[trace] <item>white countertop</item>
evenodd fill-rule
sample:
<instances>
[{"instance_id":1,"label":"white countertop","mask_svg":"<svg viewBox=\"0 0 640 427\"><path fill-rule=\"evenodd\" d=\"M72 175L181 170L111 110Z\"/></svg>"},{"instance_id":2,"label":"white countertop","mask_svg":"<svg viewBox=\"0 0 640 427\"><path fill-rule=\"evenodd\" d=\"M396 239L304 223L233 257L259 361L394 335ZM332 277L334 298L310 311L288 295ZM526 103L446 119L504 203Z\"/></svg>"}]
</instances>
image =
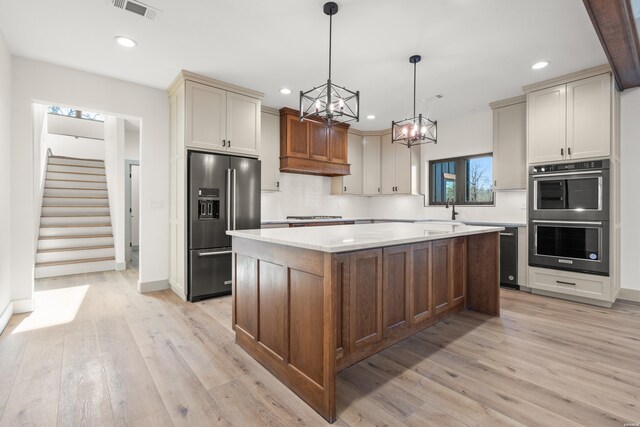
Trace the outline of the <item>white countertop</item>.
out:
<instances>
[{"instance_id":1,"label":"white countertop","mask_svg":"<svg viewBox=\"0 0 640 427\"><path fill-rule=\"evenodd\" d=\"M445 219L433 219L389 218L352 218L347 217L343 218L306 219L303 220L297 219L266 219L261 221L261 225L292 224L317 223L327 222L325 223L340 222L366 222L370 221L381 222L405 222L409 223L420 222L455 223L460 223L468 225L482 225L508 227L526 227L526 223L519 222L499 221L474 221L458 220L454 221Z\"/></svg>"},{"instance_id":2,"label":"white countertop","mask_svg":"<svg viewBox=\"0 0 640 427\"><path fill-rule=\"evenodd\" d=\"M227 231L228 235L249 239L285 245L332 253L343 252L372 248L412 243L485 233L503 231L504 227L457 225L442 223L426 223L384 223L307 227L243 230Z\"/></svg>"}]
</instances>

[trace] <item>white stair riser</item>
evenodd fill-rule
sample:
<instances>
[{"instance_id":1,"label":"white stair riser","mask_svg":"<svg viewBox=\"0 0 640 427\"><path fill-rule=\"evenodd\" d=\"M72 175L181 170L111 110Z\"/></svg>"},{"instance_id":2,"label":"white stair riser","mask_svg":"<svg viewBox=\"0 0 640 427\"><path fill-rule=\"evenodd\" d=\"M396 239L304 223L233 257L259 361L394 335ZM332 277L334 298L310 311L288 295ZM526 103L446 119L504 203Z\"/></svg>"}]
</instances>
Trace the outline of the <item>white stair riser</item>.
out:
<instances>
[{"instance_id":1,"label":"white stair riser","mask_svg":"<svg viewBox=\"0 0 640 427\"><path fill-rule=\"evenodd\" d=\"M97 215L104 216L110 214L109 208L108 206L102 207L60 207L42 206L42 216L57 215Z\"/></svg>"},{"instance_id":2,"label":"white stair riser","mask_svg":"<svg viewBox=\"0 0 640 427\"><path fill-rule=\"evenodd\" d=\"M106 182L106 176L99 176L83 174L75 174L56 172L47 172L46 177L47 180L57 179L68 180L93 181L91 182Z\"/></svg>"},{"instance_id":3,"label":"white stair riser","mask_svg":"<svg viewBox=\"0 0 640 427\"><path fill-rule=\"evenodd\" d=\"M110 260L108 261L89 262L85 263L71 264L55 266L37 267L35 269L35 278L40 278L60 276L94 272L115 270L115 261Z\"/></svg>"},{"instance_id":4,"label":"white stair riser","mask_svg":"<svg viewBox=\"0 0 640 427\"><path fill-rule=\"evenodd\" d=\"M40 237L44 237L72 235L83 235L106 234L112 234L112 226L106 227L74 227L40 228Z\"/></svg>"},{"instance_id":5,"label":"white stair riser","mask_svg":"<svg viewBox=\"0 0 640 427\"><path fill-rule=\"evenodd\" d=\"M108 192L104 189L100 190L88 189L84 190L70 189L44 188L44 196L69 197L108 197Z\"/></svg>"},{"instance_id":6,"label":"white stair riser","mask_svg":"<svg viewBox=\"0 0 640 427\"><path fill-rule=\"evenodd\" d=\"M94 237L90 238L84 238L52 239L38 240L38 249L56 249L60 248L83 247L90 246L113 245L113 237Z\"/></svg>"},{"instance_id":7,"label":"white stair riser","mask_svg":"<svg viewBox=\"0 0 640 427\"><path fill-rule=\"evenodd\" d=\"M84 206L108 206L108 199L75 198L43 197L43 206L57 205Z\"/></svg>"},{"instance_id":8,"label":"white stair riser","mask_svg":"<svg viewBox=\"0 0 640 427\"><path fill-rule=\"evenodd\" d=\"M80 224L100 224L111 223L111 218L107 215L103 216L83 217L41 217L41 225L57 225Z\"/></svg>"},{"instance_id":9,"label":"white stair riser","mask_svg":"<svg viewBox=\"0 0 640 427\"><path fill-rule=\"evenodd\" d=\"M105 168L96 168L80 166L72 165L64 165L48 164L47 169L48 172L68 172L88 174L101 175L105 174Z\"/></svg>"},{"instance_id":10,"label":"white stair riser","mask_svg":"<svg viewBox=\"0 0 640 427\"><path fill-rule=\"evenodd\" d=\"M72 159L60 158L50 157L47 163L54 164L52 163L59 164L69 165L84 166L92 166L103 167L105 166L103 161L96 161L76 159Z\"/></svg>"},{"instance_id":11,"label":"white stair riser","mask_svg":"<svg viewBox=\"0 0 640 427\"><path fill-rule=\"evenodd\" d=\"M69 179L71 178L62 178L63 180L59 180L49 179L45 181L45 187L82 188L98 188L107 189L107 185L106 182L92 182L72 181L68 181L63 179Z\"/></svg>"},{"instance_id":12,"label":"white stair riser","mask_svg":"<svg viewBox=\"0 0 640 427\"><path fill-rule=\"evenodd\" d=\"M115 250L112 246L111 248L91 249L72 251L48 252L42 252L37 254L36 263L54 262L83 259L92 258L98 258L111 257L115 256Z\"/></svg>"}]
</instances>

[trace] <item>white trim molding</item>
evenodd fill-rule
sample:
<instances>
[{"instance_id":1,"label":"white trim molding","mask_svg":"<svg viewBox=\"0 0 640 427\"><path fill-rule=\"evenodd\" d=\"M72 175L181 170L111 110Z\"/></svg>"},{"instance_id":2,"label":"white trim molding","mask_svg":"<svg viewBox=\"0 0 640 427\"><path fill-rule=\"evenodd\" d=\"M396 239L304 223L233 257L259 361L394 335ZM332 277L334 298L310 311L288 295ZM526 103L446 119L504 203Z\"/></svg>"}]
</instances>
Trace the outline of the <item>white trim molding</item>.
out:
<instances>
[{"instance_id":1,"label":"white trim molding","mask_svg":"<svg viewBox=\"0 0 640 427\"><path fill-rule=\"evenodd\" d=\"M117 271L121 271L126 270L126 262L116 262L115 265L115 270Z\"/></svg>"},{"instance_id":2,"label":"white trim molding","mask_svg":"<svg viewBox=\"0 0 640 427\"><path fill-rule=\"evenodd\" d=\"M176 283L170 280L170 287L173 292L180 297L183 301L187 301L187 296L184 291L183 287Z\"/></svg>"},{"instance_id":3,"label":"white trim molding","mask_svg":"<svg viewBox=\"0 0 640 427\"><path fill-rule=\"evenodd\" d=\"M170 289L169 281L165 279L163 280L152 281L144 282L138 281L137 289L139 293L145 293L159 291L163 290Z\"/></svg>"},{"instance_id":4,"label":"white trim molding","mask_svg":"<svg viewBox=\"0 0 640 427\"><path fill-rule=\"evenodd\" d=\"M17 314L26 313L34 311L35 307L34 301L33 298L17 300L12 301L13 307L13 314Z\"/></svg>"},{"instance_id":5,"label":"white trim molding","mask_svg":"<svg viewBox=\"0 0 640 427\"><path fill-rule=\"evenodd\" d=\"M13 303L9 302L4 310L0 316L0 334L3 332L13 314Z\"/></svg>"},{"instance_id":6,"label":"white trim molding","mask_svg":"<svg viewBox=\"0 0 640 427\"><path fill-rule=\"evenodd\" d=\"M625 288L621 288L618 297L618 299L627 301L636 302L640 303L640 290Z\"/></svg>"}]
</instances>

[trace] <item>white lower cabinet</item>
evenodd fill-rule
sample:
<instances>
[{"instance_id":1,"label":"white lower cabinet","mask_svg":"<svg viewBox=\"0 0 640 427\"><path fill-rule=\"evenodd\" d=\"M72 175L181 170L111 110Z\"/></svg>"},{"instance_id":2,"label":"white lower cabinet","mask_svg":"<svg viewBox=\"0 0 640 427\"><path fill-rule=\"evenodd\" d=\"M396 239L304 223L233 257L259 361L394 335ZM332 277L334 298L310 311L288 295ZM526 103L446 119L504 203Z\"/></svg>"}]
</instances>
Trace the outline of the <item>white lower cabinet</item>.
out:
<instances>
[{"instance_id":1,"label":"white lower cabinet","mask_svg":"<svg viewBox=\"0 0 640 427\"><path fill-rule=\"evenodd\" d=\"M534 290L538 290L594 300L605 301L609 303L613 303L616 297L610 277L557 270L534 267L529 267L528 282L528 286Z\"/></svg>"}]
</instances>

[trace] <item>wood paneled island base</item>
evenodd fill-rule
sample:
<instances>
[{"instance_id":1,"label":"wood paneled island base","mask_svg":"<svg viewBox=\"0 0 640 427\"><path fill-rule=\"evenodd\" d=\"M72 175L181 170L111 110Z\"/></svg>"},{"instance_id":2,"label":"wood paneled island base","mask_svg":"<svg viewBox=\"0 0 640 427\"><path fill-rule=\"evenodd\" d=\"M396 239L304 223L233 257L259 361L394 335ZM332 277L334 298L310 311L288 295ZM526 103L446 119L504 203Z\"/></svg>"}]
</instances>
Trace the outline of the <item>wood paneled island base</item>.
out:
<instances>
[{"instance_id":1,"label":"wood paneled island base","mask_svg":"<svg viewBox=\"0 0 640 427\"><path fill-rule=\"evenodd\" d=\"M495 316L499 316L499 231L481 233L400 245L392 245L338 253L315 250L256 240L233 234L233 326L238 344L328 421L336 421L335 385L337 372L374 354L461 310L467 309Z\"/></svg>"}]
</instances>

